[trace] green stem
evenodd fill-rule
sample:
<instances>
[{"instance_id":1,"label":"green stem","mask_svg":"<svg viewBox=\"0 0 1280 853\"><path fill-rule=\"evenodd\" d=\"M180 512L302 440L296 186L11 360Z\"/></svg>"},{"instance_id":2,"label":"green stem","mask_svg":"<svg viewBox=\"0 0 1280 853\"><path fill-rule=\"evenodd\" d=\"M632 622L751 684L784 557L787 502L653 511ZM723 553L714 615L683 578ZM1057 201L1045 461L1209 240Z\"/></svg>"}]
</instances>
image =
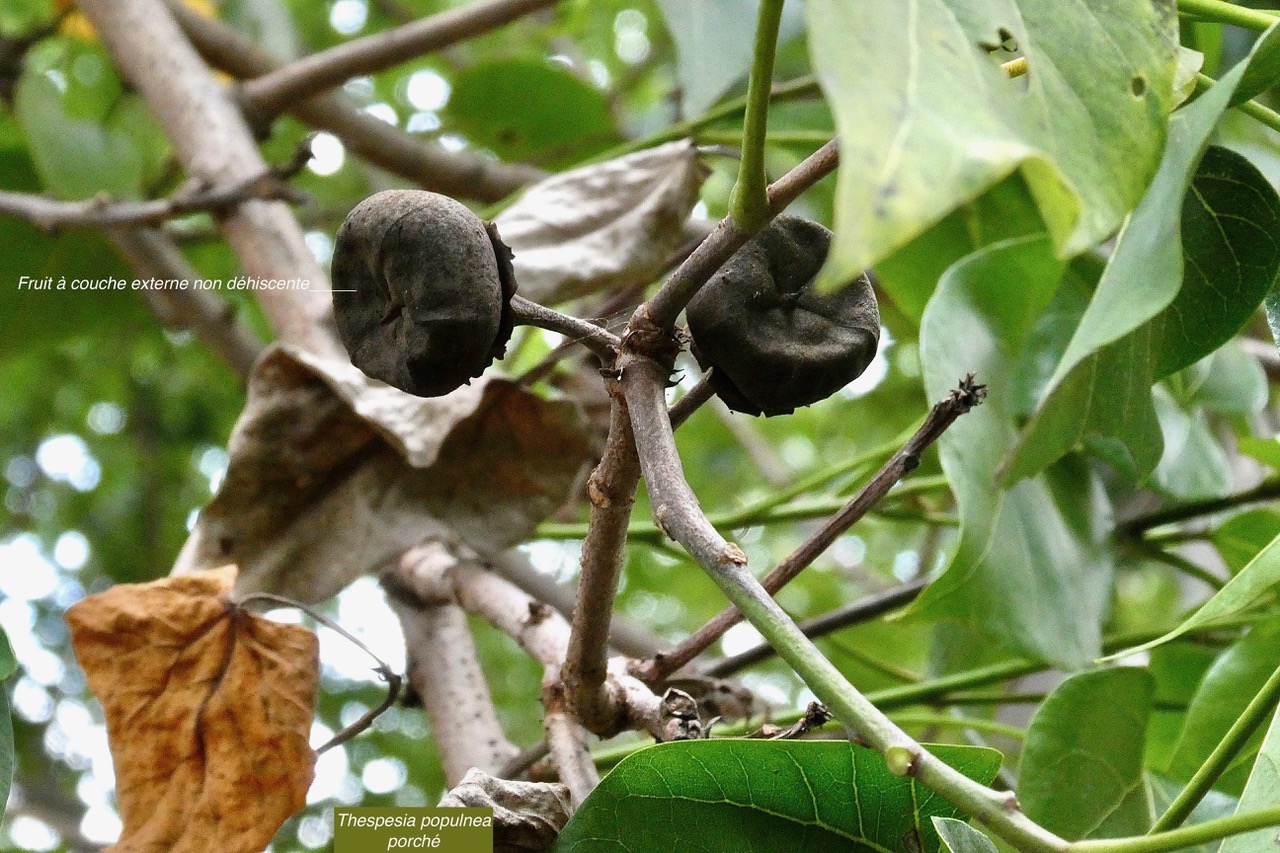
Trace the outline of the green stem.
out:
<instances>
[{"instance_id":1,"label":"green stem","mask_svg":"<svg viewBox=\"0 0 1280 853\"><path fill-rule=\"evenodd\" d=\"M1236 108L1273 130L1280 131L1280 114L1255 100L1249 100L1236 105ZM1202 93L1215 84L1217 80L1197 71L1196 80L1196 94ZM1253 499L1261 500L1268 499L1268 490L1275 491L1275 483L1272 479L1260 484L1262 496ZM1225 499L1217 499L1232 501L1236 504L1249 501L1256 490L1251 490L1240 496L1229 496Z\"/></svg>"},{"instance_id":2,"label":"green stem","mask_svg":"<svg viewBox=\"0 0 1280 853\"><path fill-rule=\"evenodd\" d=\"M767 181L764 159L768 112L777 40L784 0L762 0L759 10L753 56L749 79L739 175L731 197L731 213L734 224L739 228L750 233L760 229L770 218L769 203L766 193Z\"/></svg>"},{"instance_id":3,"label":"green stem","mask_svg":"<svg viewBox=\"0 0 1280 853\"><path fill-rule=\"evenodd\" d=\"M935 678L928 681L882 689L868 694L868 699L882 709L920 704L959 691L987 685L1045 670L1049 666L1042 662L1018 658L983 667Z\"/></svg>"},{"instance_id":4,"label":"green stem","mask_svg":"<svg viewBox=\"0 0 1280 853\"><path fill-rule=\"evenodd\" d=\"M1238 109L1273 130L1280 132L1280 113L1267 107L1255 100L1249 100L1237 105Z\"/></svg>"},{"instance_id":5,"label":"green stem","mask_svg":"<svg viewBox=\"0 0 1280 853\"><path fill-rule=\"evenodd\" d=\"M1205 569L1178 555L1158 547L1150 546L1148 542L1142 541L1137 549L1138 554L1154 561L1170 567L1202 582L1216 591L1222 589L1226 582Z\"/></svg>"},{"instance_id":6,"label":"green stem","mask_svg":"<svg viewBox=\"0 0 1280 853\"><path fill-rule=\"evenodd\" d=\"M997 735L1015 740L1023 740L1026 736L1025 730L1014 726L983 718L956 716L940 713L910 712L891 715L892 720L900 726L930 726L942 728L962 728Z\"/></svg>"},{"instance_id":7,"label":"green stem","mask_svg":"<svg viewBox=\"0 0 1280 853\"><path fill-rule=\"evenodd\" d=\"M1248 8L1239 6L1220 0L1178 0L1178 12L1205 20L1228 24L1260 32L1265 30L1275 22L1277 13L1273 11Z\"/></svg>"},{"instance_id":8,"label":"green stem","mask_svg":"<svg viewBox=\"0 0 1280 853\"><path fill-rule=\"evenodd\" d=\"M588 163L611 159L678 139L694 136L700 130L720 120L737 116L745 110L748 100L744 97L739 97L710 108L702 115L673 124L650 136L624 143L590 159ZM814 75L807 75L775 85L772 90L771 100L781 100L819 94L821 90ZM741 138L735 135L734 142L738 142Z\"/></svg>"},{"instance_id":9,"label":"green stem","mask_svg":"<svg viewBox=\"0 0 1280 853\"><path fill-rule=\"evenodd\" d=\"M771 525L826 517L838 511L848 502L845 498L826 498L744 516L741 512L710 517L713 524L719 529L737 529L759 525ZM958 519L953 515L891 506L871 510L869 514L885 519L954 527L958 525ZM546 522L537 526L536 537L541 539L568 540L584 538L588 526L584 523ZM665 536L652 522L634 521L628 526L628 539L647 544L665 541ZM935 484L929 483L920 488L907 490L905 486L894 492L893 497L905 496L917 492L934 490Z\"/></svg>"},{"instance_id":10,"label":"green stem","mask_svg":"<svg viewBox=\"0 0 1280 853\"><path fill-rule=\"evenodd\" d=\"M724 566L710 574L727 596L832 713L834 717L855 730L858 737L884 755L893 771L911 776L987 826L991 831L1025 853L1059 853L1067 845L1062 839L1032 821L1015 808L1010 808L1008 798L976 782L930 755L904 733L838 671L759 586L752 575L743 567Z\"/></svg>"},{"instance_id":11,"label":"green stem","mask_svg":"<svg viewBox=\"0 0 1280 853\"><path fill-rule=\"evenodd\" d=\"M1222 740L1196 772L1188 783L1152 827L1152 833L1173 829L1183 823L1233 761L1250 737L1271 715L1280 701L1280 669L1277 669L1251 701L1240 717L1236 719Z\"/></svg>"},{"instance_id":12,"label":"green stem","mask_svg":"<svg viewBox=\"0 0 1280 853\"><path fill-rule=\"evenodd\" d=\"M1063 853L1169 853L1198 846L1232 836L1261 829L1280 825L1280 806L1273 806L1253 812L1217 819L1170 831L1135 837L1080 841L1068 845Z\"/></svg>"},{"instance_id":13,"label":"green stem","mask_svg":"<svg viewBox=\"0 0 1280 853\"><path fill-rule=\"evenodd\" d=\"M824 145L833 138L835 132L816 130L794 130L792 131L777 131L766 134L766 141L773 145L800 144L816 146ZM730 130L701 130L695 136L700 143L734 145L741 141L741 135Z\"/></svg>"}]
</instances>

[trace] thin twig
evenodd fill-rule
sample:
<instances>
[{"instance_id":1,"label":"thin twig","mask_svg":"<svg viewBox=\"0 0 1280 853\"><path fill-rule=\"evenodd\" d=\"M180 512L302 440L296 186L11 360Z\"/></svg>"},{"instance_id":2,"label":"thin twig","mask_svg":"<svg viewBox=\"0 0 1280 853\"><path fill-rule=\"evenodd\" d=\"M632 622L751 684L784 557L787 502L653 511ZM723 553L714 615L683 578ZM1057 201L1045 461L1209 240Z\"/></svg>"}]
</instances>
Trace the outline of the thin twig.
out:
<instances>
[{"instance_id":1,"label":"thin twig","mask_svg":"<svg viewBox=\"0 0 1280 853\"><path fill-rule=\"evenodd\" d=\"M1250 504L1271 500L1280 497L1280 477L1273 477L1248 490L1224 497L1191 502L1134 518L1120 525L1117 532L1121 536L1137 536L1149 530L1165 525L1194 519L1241 507Z\"/></svg>"},{"instance_id":2,"label":"thin twig","mask_svg":"<svg viewBox=\"0 0 1280 853\"><path fill-rule=\"evenodd\" d=\"M486 567L513 584L537 601L545 602L567 619L572 612L576 593L574 588L560 583L545 573L537 570L523 552L513 549L486 560ZM665 643L654 632L622 614L615 613L611 621L609 637L609 645L621 654L633 657L647 657L664 647ZM568 629L566 623L565 632L567 638ZM563 660L563 653L557 661Z\"/></svg>"},{"instance_id":3,"label":"thin twig","mask_svg":"<svg viewBox=\"0 0 1280 853\"><path fill-rule=\"evenodd\" d=\"M599 783L600 778L587 746L585 730L575 717L562 708L547 711L544 721L544 728L548 749L556 765L560 779L569 789L572 805L576 809Z\"/></svg>"},{"instance_id":4,"label":"thin twig","mask_svg":"<svg viewBox=\"0 0 1280 853\"><path fill-rule=\"evenodd\" d=\"M744 230L736 225L731 218L725 217L657 292L633 314L632 326L639 328L645 325L667 330L673 325L680 312L697 291L755 232ZM835 170L839 161L838 138L823 146L770 186L767 191L770 216L776 216L804 191ZM767 225L768 219L759 223L757 230Z\"/></svg>"},{"instance_id":5,"label":"thin twig","mask_svg":"<svg viewBox=\"0 0 1280 853\"><path fill-rule=\"evenodd\" d=\"M233 185L261 174L268 168L238 107L183 35L164 0L82 0L79 4L126 80L136 88L156 118L188 175L211 186ZM346 359L329 324L332 309L327 275L305 242L303 232L288 206L278 201L248 200L238 205L217 222L248 277L258 279L297 279L310 281L310 290L257 290L254 294L280 340L320 355Z\"/></svg>"},{"instance_id":6,"label":"thin twig","mask_svg":"<svg viewBox=\"0 0 1280 853\"><path fill-rule=\"evenodd\" d=\"M1280 669L1276 669L1245 709L1232 723L1228 731L1163 814L1152 826L1151 833L1174 829L1184 823L1192 812L1238 755L1254 732L1270 718L1280 702Z\"/></svg>"},{"instance_id":7,"label":"thin twig","mask_svg":"<svg viewBox=\"0 0 1280 853\"><path fill-rule=\"evenodd\" d=\"M1025 853L1059 853L1068 843L1023 815L1009 793L1000 793L974 781L937 759L880 711L840 673L799 629L747 569L745 555L738 546L726 542L707 520L684 476L666 412L663 388L671 363L654 361L625 345L620 359L621 381L632 419L637 450L656 522L688 551L713 580L831 712L861 740L882 754L893 772L916 779Z\"/></svg>"},{"instance_id":8,"label":"thin twig","mask_svg":"<svg viewBox=\"0 0 1280 853\"><path fill-rule=\"evenodd\" d=\"M710 382L712 372L715 368L710 368L703 375L696 384L672 405L669 410L669 416L671 424L673 430L677 429L696 411L715 396L715 391Z\"/></svg>"},{"instance_id":9,"label":"thin twig","mask_svg":"<svg viewBox=\"0 0 1280 853\"><path fill-rule=\"evenodd\" d=\"M521 187L545 176L541 170L522 164L508 164L466 152L447 152L437 143L420 140L365 112L341 93L335 92L287 105L290 111L304 123L336 135L350 152L372 164L406 178L421 187L456 197L491 202L504 198ZM197 50L211 65L239 79L252 79L278 70L284 66L266 50L221 21L205 17L185 6L180 0L169 0L169 9Z\"/></svg>"},{"instance_id":10,"label":"thin twig","mask_svg":"<svg viewBox=\"0 0 1280 853\"><path fill-rule=\"evenodd\" d=\"M308 195L287 183L287 179L300 171L310 157L308 149L304 156L282 166L270 167L257 175L222 186L181 190L169 198L139 201L115 200L104 194L82 201L62 201L38 195L0 190L0 214L8 214L28 220L47 233L54 233L65 227L108 227L150 225L196 212L222 213L249 199L283 200L298 204L308 202Z\"/></svg>"},{"instance_id":11,"label":"thin twig","mask_svg":"<svg viewBox=\"0 0 1280 853\"><path fill-rule=\"evenodd\" d=\"M779 489L788 485L792 479L791 470L768 439L757 428L753 418L736 415L723 400L715 399L710 402L711 412L742 449L748 459L771 489Z\"/></svg>"},{"instance_id":12,"label":"thin twig","mask_svg":"<svg viewBox=\"0 0 1280 853\"><path fill-rule=\"evenodd\" d=\"M880 469L862 489L800 546L766 575L761 584L771 595L775 594L827 549L835 540L879 502L900 479L918 466L921 455L956 419L980 403L985 395L985 386L975 385L971 374L945 399L934 405L921 427ZM656 683L687 664L707 649L743 617L734 607L728 607L670 651L657 656L638 670L647 682Z\"/></svg>"},{"instance_id":13,"label":"thin twig","mask_svg":"<svg viewBox=\"0 0 1280 853\"><path fill-rule=\"evenodd\" d=\"M202 289L161 289L142 289L141 294L151 310L167 328L191 331L201 343L226 363L242 382L246 382L254 364L264 348L264 342L239 317L235 307L224 299ZM109 230L111 241L141 275L163 281L180 281L195 282L201 278L169 236L154 228L130 228Z\"/></svg>"},{"instance_id":14,"label":"thin twig","mask_svg":"<svg viewBox=\"0 0 1280 853\"><path fill-rule=\"evenodd\" d=\"M517 323L533 326L561 334L588 348L607 364L611 362L620 343L620 338L598 325L542 306L516 294L509 303Z\"/></svg>"},{"instance_id":15,"label":"thin twig","mask_svg":"<svg viewBox=\"0 0 1280 853\"><path fill-rule=\"evenodd\" d=\"M1182 556L1150 543L1145 540L1139 540L1136 549L1138 555L1170 567L1190 577L1198 580L1215 590L1220 590L1226 585L1226 581L1216 576L1211 572L1199 566Z\"/></svg>"},{"instance_id":16,"label":"thin twig","mask_svg":"<svg viewBox=\"0 0 1280 853\"><path fill-rule=\"evenodd\" d=\"M897 609L914 600L929 583L930 578L920 578L869 596L798 624L801 631L812 640L845 628L872 620ZM727 677L774 655L775 651L768 643L761 643L741 653L716 661L701 671L705 675L715 677Z\"/></svg>"},{"instance_id":17,"label":"thin twig","mask_svg":"<svg viewBox=\"0 0 1280 853\"><path fill-rule=\"evenodd\" d=\"M619 578L625 560L628 525L640 474L631 424L625 403L616 395L611 408L609 432L602 459L590 476L586 490L591 504L589 529L582 546L580 581L573 616L568 652L562 672L566 705L592 731L612 734L618 730L622 721L603 688L607 672L609 627Z\"/></svg>"},{"instance_id":18,"label":"thin twig","mask_svg":"<svg viewBox=\"0 0 1280 853\"><path fill-rule=\"evenodd\" d=\"M364 643L336 622L305 604L283 596L265 592L254 592L241 597L237 602L240 607L257 600L294 608L306 614L319 623L332 630L358 647L377 663L374 671L388 684L387 694L379 705L365 713L353 723L336 734L327 742L314 751L319 755L354 738L368 728L380 715L393 706L399 697L402 685L402 678Z\"/></svg>"},{"instance_id":19,"label":"thin twig","mask_svg":"<svg viewBox=\"0 0 1280 853\"><path fill-rule=\"evenodd\" d=\"M245 83L242 88L243 100L256 112L273 116L292 104L322 93L356 76L372 74L489 31L530 13L553 6L558 0L480 0L466 6L439 13L384 32L347 42L296 61L274 72Z\"/></svg>"}]
</instances>

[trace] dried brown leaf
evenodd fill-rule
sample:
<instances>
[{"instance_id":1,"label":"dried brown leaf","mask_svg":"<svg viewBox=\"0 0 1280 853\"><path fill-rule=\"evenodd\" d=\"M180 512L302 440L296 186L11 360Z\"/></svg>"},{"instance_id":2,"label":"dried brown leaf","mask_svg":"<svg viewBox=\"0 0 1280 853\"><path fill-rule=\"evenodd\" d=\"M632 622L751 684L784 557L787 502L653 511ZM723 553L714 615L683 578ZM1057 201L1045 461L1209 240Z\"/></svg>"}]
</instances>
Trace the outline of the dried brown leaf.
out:
<instances>
[{"instance_id":1,"label":"dried brown leaf","mask_svg":"<svg viewBox=\"0 0 1280 853\"><path fill-rule=\"evenodd\" d=\"M564 784L504 780L472 767L457 786L444 795L438 806L451 808L484 807L494 809L494 853L530 853L548 850L571 816L569 789Z\"/></svg>"},{"instance_id":2,"label":"dried brown leaf","mask_svg":"<svg viewBox=\"0 0 1280 853\"><path fill-rule=\"evenodd\" d=\"M664 263L685 241L685 227L707 173L691 140L680 140L555 175L535 184L514 204L494 220L504 242L514 250L514 266L520 294L536 302L551 304L636 283L646 283L661 273Z\"/></svg>"},{"instance_id":3,"label":"dried brown leaf","mask_svg":"<svg viewBox=\"0 0 1280 853\"><path fill-rule=\"evenodd\" d=\"M249 382L249 399L230 439L230 465L218 494L202 512L189 547L188 564L205 568L233 562L240 566L239 592L267 591L310 603L331 597L356 578L373 571L425 539L460 540L479 553L492 555L528 537L536 524L564 501L591 451L579 410L570 402L544 400L511 382L484 377L446 397L423 400L370 379L349 364L320 359L286 347L273 347L258 362Z\"/></svg>"},{"instance_id":4,"label":"dried brown leaf","mask_svg":"<svg viewBox=\"0 0 1280 853\"><path fill-rule=\"evenodd\" d=\"M237 568L227 566L209 571L188 573L145 584L122 584L77 602L66 613L77 658L105 711L123 829L114 853L257 853L267 845L281 824L304 806L316 759L309 740L318 684L318 644L315 634L299 626L276 623L240 608L230 600Z\"/></svg>"}]
</instances>

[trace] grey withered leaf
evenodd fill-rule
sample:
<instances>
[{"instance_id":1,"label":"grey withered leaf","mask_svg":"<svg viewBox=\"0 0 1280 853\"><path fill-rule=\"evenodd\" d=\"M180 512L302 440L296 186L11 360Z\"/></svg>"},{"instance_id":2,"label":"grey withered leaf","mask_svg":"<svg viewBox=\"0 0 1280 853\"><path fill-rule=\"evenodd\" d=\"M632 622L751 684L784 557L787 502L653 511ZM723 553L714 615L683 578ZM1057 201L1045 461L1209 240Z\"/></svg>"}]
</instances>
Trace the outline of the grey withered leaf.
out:
<instances>
[{"instance_id":1,"label":"grey withered leaf","mask_svg":"<svg viewBox=\"0 0 1280 853\"><path fill-rule=\"evenodd\" d=\"M707 173L691 140L681 140L555 175L535 184L494 220L504 242L513 250L515 273L521 295L538 303L551 304L653 278L660 274L664 261L684 243L685 227Z\"/></svg>"},{"instance_id":2,"label":"grey withered leaf","mask_svg":"<svg viewBox=\"0 0 1280 853\"><path fill-rule=\"evenodd\" d=\"M219 491L202 511L179 565L200 568L234 562L241 567L237 591L268 591L308 602L322 600L430 535L462 541L480 553L494 553L526 538L541 519L563 502L590 453L581 414L572 402L545 400L506 380L484 377L446 397L422 399L369 379L348 363L324 359L278 344L267 351L250 376L248 402L231 436L229 468Z\"/></svg>"},{"instance_id":3,"label":"grey withered leaf","mask_svg":"<svg viewBox=\"0 0 1280 853\"><path fill-rule=\"evenodd\" d=\"M447 792L438 805L450 808L483 807L493 809L494 853L516 853L548 850L570 817L571 805L567 787L560 783L530 782L498 778L472 767L455 788Z\"/></svg>"}]
</instances>

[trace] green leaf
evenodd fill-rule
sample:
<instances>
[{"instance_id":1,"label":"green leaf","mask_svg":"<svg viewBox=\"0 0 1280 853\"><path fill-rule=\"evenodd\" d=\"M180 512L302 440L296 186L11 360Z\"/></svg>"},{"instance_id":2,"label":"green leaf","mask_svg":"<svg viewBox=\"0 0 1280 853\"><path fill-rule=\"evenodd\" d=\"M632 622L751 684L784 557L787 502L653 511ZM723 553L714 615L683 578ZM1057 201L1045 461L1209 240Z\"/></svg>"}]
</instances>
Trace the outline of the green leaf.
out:
<instances>
[{"instance_id":1,"label":"green leaf","mask_svg":"<svg viewBox=\"0 0 1280 853\"><path fill-rule=\"evenodd\" d=\"M1031 419L1009 461L1004 481L1012 482L1035 473L1073 449L1088 444L1132 479L1143 480L1158 464L1157 482L1172 482L1169 492L1187 497L1218 493L1221 464L1203 477L1193 473L1182 479L1168 471L1189 450L1198 456L1222 457L1211 437L1194 428L1201 423L1167 406L1152 406L1151 383L1195 363L1227 342L1248 320L1280 274L1280 245L1272 235L1280 232L1280 199L1262 174L1238 153L1211 146L1203 157L1181 206L1180 230L1185 276L1180 290L1163 311L1134 330L1088 353L1063 377L1060 364L1049 384L1052 389ZM1136 239L1141 245L1168 222L1154 223L1150 207L1146 219L1139 208L1123 234L1068 349L1068 356L1099 302L1112 299L1103 292L1117 267L1133 266L1127 285L1136 289L1161 272L1138 271L1128 249ZM1171 429L1176 440L1172 452L1167 446Z\"/></svg>"},{"instance_id":2,"label":"green leaf","mask_svg":"<svg viewBox=\"0 0 1280 853\"><path fill-rule=\"evenodd\" d=\"M1280 28L1272 27L1256 44L1247 61L1242 62L1194 102L1176 112L1169 121L1168 140L1158 172L1122 231L1093 299L1052 379L1051 387L1056 387L1091 354L1131 333L1158 315L1177 297L1183 278L1181 227L1185 197L1211 131L1228 105L1242 75L1253 61L1264 62L1280 49Z\"/></svg>"},{"instance_id":3,"label":"green leaf","mask_svg":"<svg viewBox=\"0 0 1280 853\"><path fill-rule=\"evenodd\" d=\"M1264 439L1248 436L1241 436L1238 440L1239 449L1243 454L1255 459L1276 470L1280 470L1280 441L1276 437Z\"/></svg>"},{"instance_id":4,"label":"green leaf","mask_svg":"<svg viewBox=\"0 0 1280 853\"><path fill-rule=\"evenodd\" d=\"M878 0L853 4L834 0L811 0L806 5L812 61L838 122L842 162L837 187L835 243L822 280L832 284L872 265L1017 168L1030 185L1059 255L1074 255L1111 235L1138 201L1160 162L1166 116L1171 109L1176 58L1171 4L1129 0L1099 4L1049 4L1019 0ZM1011 81L988 50L1011 42L1027 58L1030 74Z\"/></svg>"},{"instance_id":5,"label":"green leaf","mask_svg":"<svg viewBox=\"0 0 1280 853\"><path fill-rule=\"evenodd\" d=\"M1231 341L1184 373L1194 370L1202 373L1200 380L1186 402L1190 405L1198 405L1221 414L1253 415L1265 409L1268 393L1268 384L1265 372L1257 358L1249 354L1238 341Z\"/></svg>"},{"instance_id":6,"label":"green leaf","mask_svg":"<svg viewBox=\"0 0 1280 853\"><path fill-rule=\"evenodd\" d=\"M0 681L6 680L16 672L17 668L17 661L6 635L3 629L0 629Z\"/></svg>"},{"instance_id":7,"label":"green leaf","mask_svg":"<svg viewBox=\"0 0 1280 853\"><path fill-rule=\"evenodd\" d=\"M1270 542L1280 534L1280 513L1270 509L1258 508L1234 515L1216 528L1211 535L1211 540L1232 574L1238 573Z\"/></svg>"},{"instance_id":8,"label":"green leaf","mask_svg":"<svg viewBox=\"0 0 1280 853\"><path fill-rule=\"evenodd\" d=\"M1146 763L1147 767L1166 767L1172 755L1186 718L1186 709L1190 704L1204 676L1217 657L1215 650L1193 642L1182 641L1171 643L1151 651L1148 669L1156 680L1156 708L1150 719L1147 732ZM1178 793L1174 790L1169 799Z\"/></svg>"},{"instance_id":9,"label":"green leaf","mask_svg":"<svg viewBox=\"0 0 1280 853\"><path fill-rule=\"evenodd\" d=\"M988 837L964 821L953 818L933 817L933 823L943 845L952 853L997 853L997 847Z\"/></svg>"},{"instance_id":10,"label":"green leaf","mask_svg":"<svg viewBox=\"0 0 1280 853\"><path fill-rule=\"evenodd\" d=\"M1127 666L1076 673L1063 681L1040 706L1030 723L1019 769L1018 799L1028 817L1069 840L1142 834L1150 828L1151 817L1146 806L1143 785L1143 759L1146 730L1153 703L1155 681L1147 671Z\"/></svg>"},{"instance_id":11,"label":"green leaf","mask_svg":"<svg viewBox=\"0 0 1280 853\"><path fill-rule=\"evenodd\" d=\"M1184 265L1182 286L1171 304L1152 320L1154 361L1152 374L1159 379L1192 364L1232 339L1276 283L1280 270L1280 198L1265 177L1252 163L1232 150L1211 145L1202 157L1182 207L1180 227Z\"/></svg>"},{"instance_id":12,"label":"green leaf","mask_svg":"<svg viewBox=\"0 0 1280 853\"><path fill-rule=\"evenodd\" d=\"M962 622L1016 652L1074 669L1097 655L1100 643L1100 621L1110 593L1111 563L1103 532L1092 529L1093 520L1103 515L1090 473L1074 470L1069 477L1049 474L1025 480L1006 491L995 488L997 470L1015 435L1010 361L1024 348L1040 315L1052 297L1066 266L1054 257L1051 243L1044 235L1001 242L978 252L949 269L925 312L921 333L921 356L928 399L941 400L968 371L989 388L986 402L957 421L939 440L941 463L958 501L962 536L949 568L927 588L909 612L915 615Z\"/></svg>"},{"instance_id":13,"label":"green leaf","mask_svg":"<svg viewBox=\"0 0 1280 853\"><path fill-rule=\"evenodd\" d=\"M1046 228L1022 175L1016 173L997 183L974 200L966 202L875 267L882 287L898 308L919 325L928 301L942 275L951 265L980 248L1004 240L1043 232Z\"/></svg>"},{"instance_id":14,"label":"green leaf","mask_svg":"<svg viewBox=\"0 0 1280 853\"><path fill-rule=\"evenodd\" d=\"M1206 673L1188 709L1183 728L1165 771L1172 778L1185 782L1201 766L1277 668L1276 649L1280 643L1280 622L1257 626L1221 654ZM1248 773L1248 766L1261 740L1260 731L1250 739L1215 785L1216 789L1232 795L1239 795Z\"/></svg>"},{"instance_id":15,"label":"green leaf","mask_svg":"<svg viewBox=\"0 0 1280 853\"><path fill-rule=\"evenodd\" d=\"M1186 827L1229 816L1234 813L1238 799L1211 789L1192 811L1185 822ZM1183 786L1155 773L1147 772L1146 777L1154 815L1164 814L1173 803ZM1181 848L1180 853L1220 853L1220 841L1216 839L1207 843L1192 847Z\"/></svg>"},{"instance_id":16,"label":"green leaf","mask_svg":"<svg viewBox=\"0 0 1280 853\"><path fill-rule=\"evenodd\" d=\"M524 160L563 165L607 148L619 139L605 94L564 67L535 59L513 58L491 61L465 69L453 78L453 87L445 111L447 119L472 142L488 148L505 160Z\"/></svg>"},{"instance_id":17,"label":"green leaf","mask_svg":"<svg viewBox=\"0 0 1280 853\"><path fill-rule=\"evenodd\" d=\"M17 671L17 662L4 630L0 628L0 802L7 802L15 766L15 756L11 714L11 707L8 680Z\"/></svg>"},{"instance_id":18,"label":"green leaf","mask_svg":"<svg viewBox=\"0 0 1280 853\"><path fill-rule=\"evenodd\" d=\"M104 192L119 198L141 198L150 183L158 178L168 149L163 136L136 94L123 92L110 60L100 46L66 38L51 38L26 60L16 88L14 110L41 178L47 190L62 198L82 199Z\"/></svg>"},{"instance_id":19,"label":"green leaf","mask_svg":"<svg viewBox=\"0 0 1280 853\"><path fill-rule=\"evenodd\" d=\"M844 741L776 741L713 739L664 743L631 754L600 782L568 823L552 849L557 852L695 850L705 853L737 853L744 850L896 851L934 853L940 842L929 818L960 816L953 806L915 781L891 774L880 754ZM932 754L984 785L994 778L1002 759L995 749L953 746L931 746Z\"/></svg>"},{"instance_id":20,"label":"green leaf","mask_svg":"<svg viewBox=\"0 0 1280 853\"><path fill-rule=\"evenodd\" d=\"M1109 660L1124 657L1134 652L1148 649L1164 644L1190 631L1205 627L1243 611L1256 601L1260 595L1280 582L1280 536L1277 536L1225 585L1177 628L1150 642L1119 652L1105 659Z\"/></svg>"},{"instance_id":21,"label":"green leaf","mask_svg":"<svg viewBox=\"0 0 1280 853\"><path fill-rule=\"evenodd\" d=\"M1276 715L1272 721L1256 760L1242 793L1236 813L1245 814L1280 803L1280 715ZM1220 853L1274 853L1276 846L1277 831L1274 827L1231 837L1224 840Z\"/></svg>"},{"instance_id":22,"label":"green leaf","mask_svg":"<svg viewBox=\"0 0 1280 853\"><path fill-rule=\"evenodd\" d=\"M8 802L8 798L14 774L16 764L12 720L10 693L9 685L0 682L0 801Z\"/></svg>"},{"instance_id":23,"label":"green leaf","mask_svg":"<svg viewBox=\"0 0 1280 853\"><path fill-rule=\"evenodd\" d=\"M1232 482L1230 464L1201 412L1183 410L1163 388L1157 388L1154 398L1164 440L1164 452L1154 473L1154 481L1161 491L1180 500L1187 501L1223 496L1230 491Z\"/></svg>"},{"instance_id":24,"label":"green leaf","mask_svg":"<svg viewBox=\"0 0 1280 853\"><path fill-rule=\"evenodd\" d=\"M685 116L696 116L712 105L734 84L746 78L751 64L760 0L657 0L676 48L676 75L680 88L682 109ZM785 6L778 39L779 44L803 31L803 19L796 3Z\"/></svg>"}]
</instances>

